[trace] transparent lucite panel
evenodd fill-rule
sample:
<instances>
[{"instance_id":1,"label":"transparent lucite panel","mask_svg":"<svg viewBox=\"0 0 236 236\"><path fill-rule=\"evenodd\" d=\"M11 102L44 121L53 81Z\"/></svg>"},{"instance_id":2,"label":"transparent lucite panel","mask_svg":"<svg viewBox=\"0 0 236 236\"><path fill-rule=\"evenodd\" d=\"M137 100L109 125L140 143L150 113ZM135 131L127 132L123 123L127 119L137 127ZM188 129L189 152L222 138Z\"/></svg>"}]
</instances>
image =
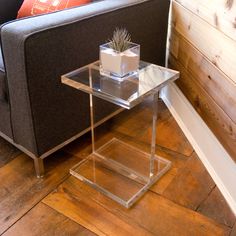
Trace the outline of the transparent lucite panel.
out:
<instances>
[{"instance_id":1,"label":"transparent lucite panel","mask_svg":"<svg viewBox=\"0 0 236 236\"><path fill-rule=\"evenodd\" d=\"M62 77L62 82L81 91L90 94L91 129L92 137L92 152L86 159L79 163L71 169L70 173L91 186L126 207L130 207L135 201L143 195L148 188L167 172L171 165L170 161L156 155L156 128L158 92L160 88L164 86L169 82L178 78L178 72L143 62L140 63L140 68L138 74L130 77L121 82L100 74L100 68L98 62L63 76ZM112 114L118 114L111 120L106 121ZM147 109L146 115L142 117L142 109ZM98 99L102 99L106 102L105 105L98 101ZM109 111L105 117L100 114L106 114L107 109ZM127 108L127 110L121 112L122 108ZM145 103L143 106L141 102Z\"/></svg>"},{"instance_id":2,"label":"transparent lucite panel","mask_svg":"<svg viewBox=\"0 0 236 236\"><path fill-rule=\"evenodd\" d=\"M100 65L99 61L74 71L62 76L62 82L68 85L77 89L101 98L110 102L116 104L125 108L129 109L133 107L137 104L143 101L144 97L148 96L158 90L159 90L170 82L175 80L179 77L179 73L175 71L162 67L152 64L140 61L139 65L139 69L137 73L131 76L120 82L121 81L114 80L109 77L104 76L100 74Z\"/></svg>"}]
</instances>

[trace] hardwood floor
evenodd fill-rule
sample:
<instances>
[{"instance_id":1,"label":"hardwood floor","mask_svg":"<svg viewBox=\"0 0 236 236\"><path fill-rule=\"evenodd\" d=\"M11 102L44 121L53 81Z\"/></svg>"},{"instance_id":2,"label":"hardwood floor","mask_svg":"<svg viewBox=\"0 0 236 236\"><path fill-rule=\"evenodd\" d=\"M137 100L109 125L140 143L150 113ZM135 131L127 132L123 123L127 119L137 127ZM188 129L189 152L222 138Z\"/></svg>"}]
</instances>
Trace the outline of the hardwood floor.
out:
<instances>
[{"instance_id":1,"label":"hardwood floor","mask_svg":"<svg viewBox=\"0 0 236 236\"><path fill-rule=\"evenodd\" d=\"M96 235L80 225L61 214L49 207L42 203L39 203L33 208L20 220L7 231L4 236L35 235L46 235L50 236L55 235L69 235L74 236L79 235L83 236L88 235L86 236L91 236Z\"/></svg>"},{"instance_id":2,"label":"hardwood floor","mask_svg":"<svg viewBox=\"0 0 236 236\"><path fill-rule=\"evenodd\" d=\"M0 138L0 235L8 236L15 235L33 236L44 235L134 235L156 235L165 236L194 235L198 236L207 235L211 236L220 235L236 236L235 218L221 194L194 151L169 112L162 102L158 102L160 110L158 121L157 154L172 161L172 169L156 183L130 210L123 207L94 190L69 174L69 169L78 162L87 156L91 152L90 137L88 133L45 160L46 174L43 179L37 179L34 174L33 161L28 157ZM115 134L122 137L125 141L146 151L148 147L147 141L151 133L146 124L151 118L149 101L134 109L131 114L125 111L115 118L109 121L103 128L108 130L109 124L109 133Z\"/></svg>"}]
</instances>

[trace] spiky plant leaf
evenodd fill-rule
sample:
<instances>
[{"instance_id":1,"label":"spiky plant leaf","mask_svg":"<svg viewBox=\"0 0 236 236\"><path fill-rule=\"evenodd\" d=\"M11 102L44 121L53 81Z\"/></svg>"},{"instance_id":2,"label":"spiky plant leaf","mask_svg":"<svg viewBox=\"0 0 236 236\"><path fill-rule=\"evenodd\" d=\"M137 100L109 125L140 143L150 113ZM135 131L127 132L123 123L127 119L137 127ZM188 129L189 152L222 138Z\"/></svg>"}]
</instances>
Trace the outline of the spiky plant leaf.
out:
<instances>
[{"instance_id":1,"label":"spiky plant leaf","mask_svg":"<svg viewBox=\"0 0 236 236\"><path fill-rule=\"evenodd\" d=\"M128 49L131 41L131 37L127 30L124 28L116 28L113 34L113 36L111 40L110 41L110 47L115 50L119 52L122 52Z\"/></svg>"}]
</instances>

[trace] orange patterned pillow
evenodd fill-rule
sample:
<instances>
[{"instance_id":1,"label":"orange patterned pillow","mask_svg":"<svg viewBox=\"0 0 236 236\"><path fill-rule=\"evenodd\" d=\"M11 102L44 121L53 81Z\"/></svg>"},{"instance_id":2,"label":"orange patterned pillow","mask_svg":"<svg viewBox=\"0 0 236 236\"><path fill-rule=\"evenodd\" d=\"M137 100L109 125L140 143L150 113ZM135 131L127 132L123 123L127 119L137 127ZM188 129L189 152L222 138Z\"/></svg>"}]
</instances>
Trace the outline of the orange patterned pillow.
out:
<instances>
[{"instance_id":1,"label":"orange patterned pillow","mask_svg":"<svg viewBox=\"0 0 236 236\"><path fill-rule=\"evenodd\" d=\"M91 2L91 0L24 0L24 1L19 11L18 12L17 18L36 15L41 14L43 14L55 11L62 10L67 8L74 7L81 5L86 4Z\"/></svg>"}]
</instances>

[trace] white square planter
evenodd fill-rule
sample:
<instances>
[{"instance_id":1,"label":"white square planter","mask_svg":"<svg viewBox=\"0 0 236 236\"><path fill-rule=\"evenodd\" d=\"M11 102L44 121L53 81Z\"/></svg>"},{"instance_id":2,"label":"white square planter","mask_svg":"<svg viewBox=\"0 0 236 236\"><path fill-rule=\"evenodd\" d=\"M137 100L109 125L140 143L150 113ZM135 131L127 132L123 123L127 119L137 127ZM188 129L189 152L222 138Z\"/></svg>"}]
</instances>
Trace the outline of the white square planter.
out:
<instances>
[{"instance_id":1,"label":"white square planter","mask_svg":"<svg viewBox=\"0 0 236 236\"><path fill-rule=\"evenodd\" d=\"M137 72L138 71L140 56L140 45L134 43L130 43L130 45L128 49L122 52L119 52L111 48L110 47L110 43L107 43L100 46L100 73L107 76L117 80L120 81L124 80L126 78L132 74Z\"/></svg>"}]
</instances>

